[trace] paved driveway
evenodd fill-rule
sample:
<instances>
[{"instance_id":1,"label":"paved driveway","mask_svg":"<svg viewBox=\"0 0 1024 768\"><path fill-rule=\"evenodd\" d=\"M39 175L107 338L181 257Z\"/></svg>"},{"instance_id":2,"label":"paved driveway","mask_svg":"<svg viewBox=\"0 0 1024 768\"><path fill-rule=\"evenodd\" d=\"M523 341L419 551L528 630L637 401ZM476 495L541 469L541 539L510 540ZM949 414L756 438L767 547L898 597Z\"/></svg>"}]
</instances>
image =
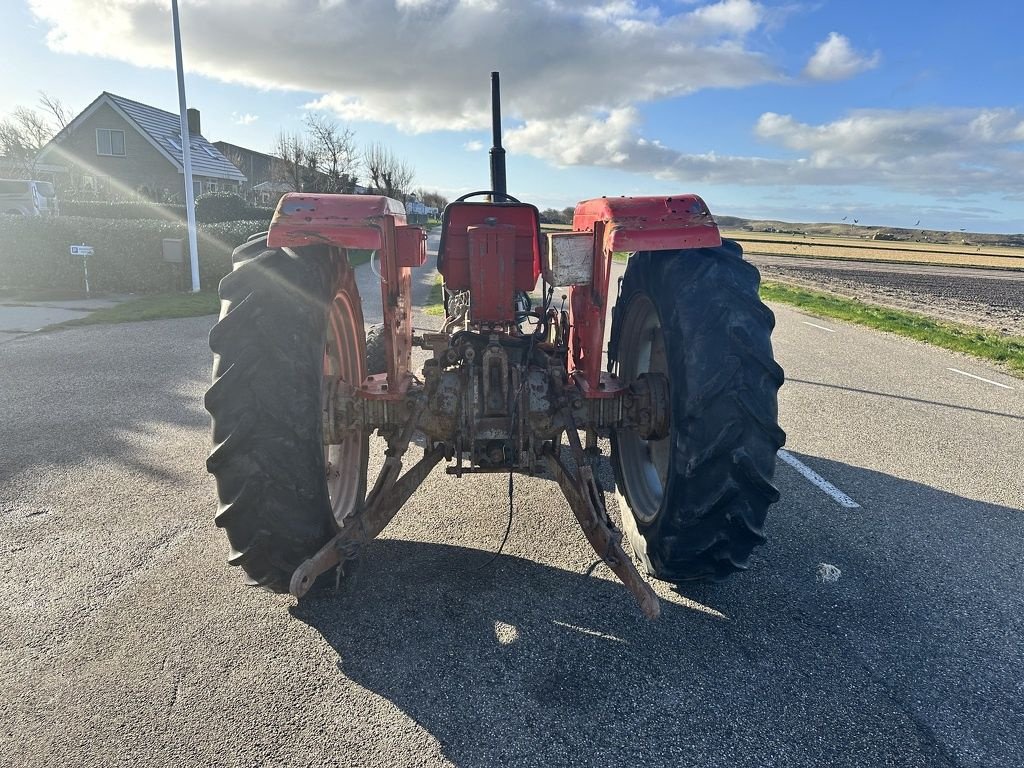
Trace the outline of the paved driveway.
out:
<instances>
[{"instance_id":1,"label":"paved driveway","mask_svg":"<svg viewBox=\"0 0 1024 768\"><path fill-rule=\"evenodd\" d=\"M14 300L0 300L0 344L13 338L38 331L48 326L84 317L97 309L113 306L132 297L119 297L111 298L21 302Z\"/></svg>"}]
</instances>

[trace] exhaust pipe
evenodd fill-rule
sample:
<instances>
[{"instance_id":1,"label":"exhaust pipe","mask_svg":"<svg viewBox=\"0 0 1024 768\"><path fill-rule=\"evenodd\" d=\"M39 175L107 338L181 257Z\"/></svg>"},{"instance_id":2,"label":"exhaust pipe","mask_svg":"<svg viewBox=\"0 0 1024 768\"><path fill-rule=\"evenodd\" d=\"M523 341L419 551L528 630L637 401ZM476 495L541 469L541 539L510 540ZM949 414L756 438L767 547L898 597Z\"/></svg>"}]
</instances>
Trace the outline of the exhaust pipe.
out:
<instances>
[{"instance_id":1,"label":"exhaust pipe","mask_svg":"<svg viewBox=\"0 0 1024 768\"><path fill-rule=\"evenodd\" d=\"M501 145L500 83L498 72L494 71L491 75L492 136L492 146L490 150L490 162L491 188L498 202L507 200L507 191L505 157L505 151Z\"/></svg>"}]
</instances>

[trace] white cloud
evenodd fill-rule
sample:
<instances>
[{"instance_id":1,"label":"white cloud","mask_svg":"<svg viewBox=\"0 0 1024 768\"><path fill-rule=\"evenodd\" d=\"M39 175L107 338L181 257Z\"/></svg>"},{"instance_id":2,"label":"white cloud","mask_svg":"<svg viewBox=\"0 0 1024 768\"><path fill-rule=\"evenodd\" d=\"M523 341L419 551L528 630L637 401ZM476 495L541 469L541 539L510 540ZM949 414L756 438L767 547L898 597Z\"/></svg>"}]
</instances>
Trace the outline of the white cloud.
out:
<instances>
[{"instance_id":1,"label":"white cloud","mask_svg":"<svg viewBox=\"0 0 1024 768\"><path fill-rule=\"evenodd\" d=\"M529 121L507 134L506 144L512 150L537 156L559 166L583 165L615 168L687 184L783 185L864 185L929 194L941 190L945 196L992 192L1011 193L1024 185L1024 151L1019 147L1024 130L1024 115L1010 109L884 110L860 110L834 122L817 125L802 123L789 115L764 113L754 127L755 136L783 150L782 156L761 157L684 153L638 135L639 114L632 108L554 120Z\"/></svg>"},{"instance_id":2,"label":"white cloud","mask_svg":"<svg viewBox=\"0 0 1024 768\"><path fill-rule=\"evenodd\" d=\"M237 125L248 126L258 121L259 117L260 116L249 113L245 113L240 115L236 112L232 112L232 122Z\"/></svg>"},{"instance_id":3,"label":"white cloud","mask_svg":"<svg viewBox=\"0 0 1024 768\"><path fill-rule=\"evenodd\" d=\"M503 71L503 112L512 119L535 120L590 113L594 109L618 109L709 88L740 87L783 78L771 61L747 45L744 39L762 23L763 7L751 0L728 0L663 11L641 0L617 0L603 4L574 0L395 0L353 3L334 0L222 0L185 4L181 13L185 66L210 77L265 88L292 89L318 94L310 108L329 110L346 120L369 120L393 124L406 131L485 129L489 124L488 71ZM54 50L123 60L137 66L172 67L173 63L165 0L29 0L34 15L49 28L48 43ZM253 20L239 35L239 16ZM287 42L282 42L281 29L288 29Z\"/></svg>"},{"instance_id":4,"label":"white cloud","mask_svg":"<svg viewBox=\"0 0 1024 768\"><path fill-rule=\"evenodd\" d=\"M811 79L832 81L846 79L867 70L877 67L881 60L881 53L876 51L869 56L861 54L854 50L848 38L833 31L817 48L804 69L804 74Z\"/></svg>"},{"instance_id":5,"label":"white cloud","mask_svg":"<svg viewBox=\"0 0 1024 768\"><path fill-rule=\"evenodd\" d=\"M478 140L472 140L464 143L464 149L469 152L478 152L483 150L485 146L483 142Z\"/></svg>"},{"instance_id":6,"label":"white cloud","mask_svg":"<svg viewBox=\"0 0 1024 768\"><path fill-rule=\"evenodd\" d=\"M744 35L753 31L763 21L763 12L760 5L749 0L725 0L721 2L699 8L693 13L693 17L703 23L709 32L715 30L740 35Z\"/></svg>"},{"instance_id":7,"label":"white cloud","mask_svg":"<svg viewBox=\"0 0 1024 768\"><path fill-rule=\"evenodd\" d=\"M601 165L612 166L623 165L637 158L630 158L629 149L639 142L634 136L638 115L635 108L626 107L610 111L601 117L575 116L560 119L530 120L520 127L506 132L505 144L511 151L536 155L562 167L578 165Z\"/></svg>"},{"instance_id":8,"label":"white cloud","mask_svg":"<svg viewBox=\"0 0 1024 768\"><path fill-rule=\"evenodd\" d=\"M770 28L780 11L749 0L655 4L644 0L385 0L358 3L337 0L220 0L185 4L182 10L183 55L190 70L221 80L313 94L306 108L332 111L344 119L384 122L411 132L438 130L482 130L490 127L488 72L503 71L503 112L514 126L505 136L508 148L560 165L609 167L679 183L687 188L716 183L746 185L871 185L949 197L962 190L1017 195L1024 186L1024 117L1014 109L855 110L828 124L808 124L791 115L764 113L752 128L755 136L770 146L764 157L684 152L644 135L640 109L646 103L684 95L706 88L739 88L786 78L750 41ZM54 50L123 60L137 66L173 67L165 0L29 0L34 14L49 29L48 43ZM834 32L817 49L805 68L806 77L837 80L878 65L881 54L857 52L846 37ZM255 20L239 35L239 16ZM482 151L482 142L468 141L467 151Z\"/></svg>"}]
</instances>

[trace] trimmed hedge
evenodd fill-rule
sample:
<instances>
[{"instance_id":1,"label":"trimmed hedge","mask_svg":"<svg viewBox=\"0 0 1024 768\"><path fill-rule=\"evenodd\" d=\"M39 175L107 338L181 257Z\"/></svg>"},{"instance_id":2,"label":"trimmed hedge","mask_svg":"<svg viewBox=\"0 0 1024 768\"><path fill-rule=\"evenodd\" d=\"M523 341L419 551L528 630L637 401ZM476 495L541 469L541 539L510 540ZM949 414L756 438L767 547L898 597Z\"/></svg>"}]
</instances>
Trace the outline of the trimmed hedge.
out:
<instances>
[{"instance_id":1,"label":"trimmed hedge","mask_svg":"<svg viewBox=\"0 0 1024 768\"><path fill-rule=\"evenodd\" d=\"M233 193L208 193L196 198L196 222L207 223L228 222L246 220L265 220L269 224L273 214L274 210L269 208L258 208L250 206L241 196Z\"/></svg>"},{"instance_id":2,"label":"trimmed hedge","mask_svg":"<svg viewBox=\"0 0 1024 768\"><path fill-rule=\"evenodd\" d=\"M69 201L60 201L60 213L65 216L123 220L154 219L172 221L185 220L186 215L185 205L144 202Z\"/></svg>"},{"instance_id":3,"label":"trimmed hedge","mask_svg":"<svg viewBox=\"0 0 1024 768\"><path fill-rule=\"evenodd\" d=\"M97 219L182 221L186 221L186 207L180 204L141 202L61 201L60 210L64 216L93 218ZM196 221L202 223L212 223L234 221L271 221L274 209L249 206L242 197L232 193L209 193L196 198Z\"/></svg>"},{"instance_id":4,"label":"trimmed hedge","mask_svg":"<svg viewBox=\"0 0 1024 768\"><path fill-rule=\"evenodd\" d=\"M190 287L186 224L155 220L114 220L64 216L49 218L0 216L0 289L15 291L79 291L83 289L81 258L69 256L69 246L83 243L94 247L96 254L88 259L90 289L96 293L152 293ZM267 228L266 221L237 221L197 226L201 282L204 289L212 289L231 269L230 252L251 235ZM165 238L182 239L185 264L164 262L161 241Z\"/></svg>"}]
</instances>

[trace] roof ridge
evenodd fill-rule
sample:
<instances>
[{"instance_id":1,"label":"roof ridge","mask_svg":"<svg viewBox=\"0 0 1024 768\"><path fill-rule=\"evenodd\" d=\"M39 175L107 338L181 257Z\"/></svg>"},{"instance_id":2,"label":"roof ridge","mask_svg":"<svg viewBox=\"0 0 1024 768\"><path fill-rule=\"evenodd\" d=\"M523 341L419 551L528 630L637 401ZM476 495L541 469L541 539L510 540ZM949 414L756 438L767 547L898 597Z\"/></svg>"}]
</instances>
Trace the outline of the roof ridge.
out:
<instances>
[{"instance_id":1,"label":"roof ridge","mask_svg":"<svg viewBox=\"0 0 1024 768\"><path fill-rule=\"evenodd\" d=\"M104 91L103 93L115 100L127 102L152 110L157 111L176 119L180 119L180 114L133 99Z\"/></svg>"}]
</instances>

